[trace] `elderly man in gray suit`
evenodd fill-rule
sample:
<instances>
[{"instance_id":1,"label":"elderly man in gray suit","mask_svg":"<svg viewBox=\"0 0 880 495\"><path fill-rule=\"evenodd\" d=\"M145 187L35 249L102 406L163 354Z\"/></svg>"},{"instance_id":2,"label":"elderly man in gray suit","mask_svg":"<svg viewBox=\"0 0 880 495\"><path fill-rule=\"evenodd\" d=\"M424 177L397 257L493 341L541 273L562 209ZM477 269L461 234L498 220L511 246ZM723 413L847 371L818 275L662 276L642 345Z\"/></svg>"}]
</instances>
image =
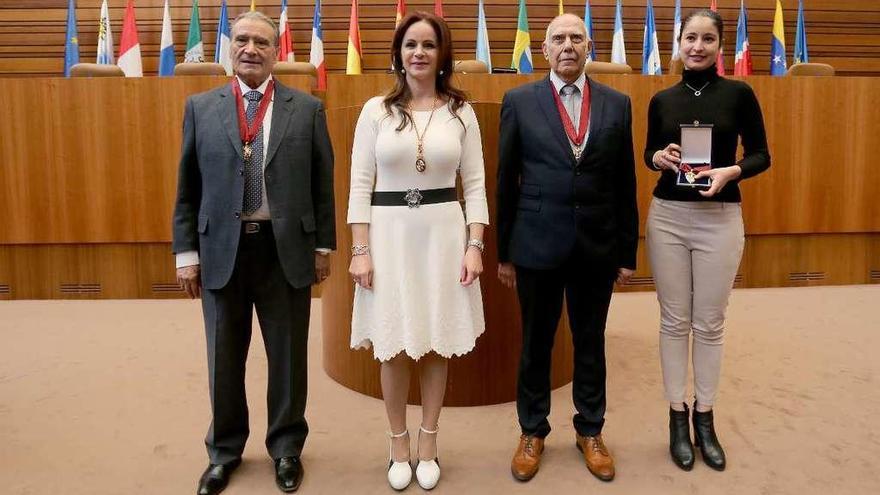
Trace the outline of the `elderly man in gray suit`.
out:
<instances>
[{"instance_id":1,"label":"elderly man in gray suit","mask_svg":"<svg viewBox=\"0 0 880 495\"><path fill-rule=\"evenodd\" d=\"M239 465L249 430L245 385L245 364L251 337L252 312L255 307L268 358L268 426L266 446L275 463L276 483L283 492L296 491L304 475L300 457L308 430L304 414L307 388L306 367L311 285L329 276L328 254L335 246L332 151L322 105L318 99L286 87L270 76L278 53L279 32L273 21L257 11L240 15L233 23L231 56L236 77L227 85L189 98L186 104L176 206L173 221L173 250L177 258L177 277L190 298L201 297L206 331L210 394L213 418L206 437L209 465L198 483L198 495L219 494L226 486L233 470Z\"/></svg>"}]
</instances>

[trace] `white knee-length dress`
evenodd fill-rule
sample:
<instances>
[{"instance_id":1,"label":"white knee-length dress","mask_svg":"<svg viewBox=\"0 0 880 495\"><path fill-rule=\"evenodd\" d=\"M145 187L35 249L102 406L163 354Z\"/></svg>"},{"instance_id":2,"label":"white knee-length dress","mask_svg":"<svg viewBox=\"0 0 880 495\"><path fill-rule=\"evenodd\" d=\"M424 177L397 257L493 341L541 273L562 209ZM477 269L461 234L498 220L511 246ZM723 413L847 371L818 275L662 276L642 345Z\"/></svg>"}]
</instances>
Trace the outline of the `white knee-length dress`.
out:
<instances>
[{"instance_id":1,"label":"white knee-length dress","mask_svg":"<svg viewBox=\"0 0 880 495\"><path fill-rule=\"evenodd\" d=\"M386 114L381 97L374 97L364 105L356 126L352 153L348 224L368 223L370 250L374 269L372 290L356 286L352 319L351 348L372 348L376 359L385 361L403 352L415 360L432 351L446 358L470 352L485 328L479 280L465 288L459 281L468 238L466 225L472 223L488 224L485 178L480 131L473 109L467 103L458 112L460 122L447 105L437 109L427 129L431 111L416 111L411 114L424 136L423 143L427 169L421 173L416 170L417 138L412 126L396 132L401 117ZM464 213L459 202L423 204L416 208L405 206L371 206L372 191L405 191L415 188L422 190L455 187L456 172L461 176L465 202Z\"/></svg>"}]
</instances>

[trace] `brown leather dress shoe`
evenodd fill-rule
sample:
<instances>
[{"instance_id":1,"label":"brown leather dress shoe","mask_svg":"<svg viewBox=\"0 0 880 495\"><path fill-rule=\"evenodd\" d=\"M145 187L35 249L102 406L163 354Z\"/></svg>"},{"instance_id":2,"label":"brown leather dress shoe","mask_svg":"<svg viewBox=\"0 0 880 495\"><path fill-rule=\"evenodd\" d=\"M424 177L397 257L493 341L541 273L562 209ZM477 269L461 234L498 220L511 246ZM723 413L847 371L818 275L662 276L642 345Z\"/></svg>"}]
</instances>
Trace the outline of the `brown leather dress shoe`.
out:
<instances>
[{"instance_id":1,"label":"brown leather dress shoe","mask_svg":"<svg viewBox=\"0 0 880 495\"><path fill-rule=\"evenodd\" d=\"M576 443L577 447L583 454L587 467L592 474L603 481L611 481L615 475L614 462L612 457L604 443L601 434L594 436L583 436L576 434Z\"/></svg>"},{"instance_id":2,"label":"brown leather dress shoe","mask_svg":"<svg viewBox=\"0 0 880 495\"><path fill-rule=\"evenodd\" d=\"M534 477L538 470L542 453L544 448L544 439L539 437L533 436L521 435L519 444L511 462L511 471L514 478L520 481L528 481Z\"/></svg>"}]
</instances>

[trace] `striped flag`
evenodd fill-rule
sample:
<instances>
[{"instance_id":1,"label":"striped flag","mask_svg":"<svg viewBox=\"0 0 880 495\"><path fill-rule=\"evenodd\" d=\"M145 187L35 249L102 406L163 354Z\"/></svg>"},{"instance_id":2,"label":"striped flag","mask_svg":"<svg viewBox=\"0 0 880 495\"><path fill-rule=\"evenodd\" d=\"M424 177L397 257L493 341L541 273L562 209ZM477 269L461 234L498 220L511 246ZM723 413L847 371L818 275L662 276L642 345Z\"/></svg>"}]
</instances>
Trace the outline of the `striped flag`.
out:
<instances>
[{"instance_id":1,"label":"striped flag","mask_svg":"<svg viewBox=\"0 0 880 495\"><path fill-rule=\"evenodd\" d=\"M221 64L224 68L227 75L232 75L231 44L231 29L229 24L226 0L222 0L220 16L218 22L215 49L215 53L214 62Z\"/></svg>"},{"instance_id":2,"label":"striped flag","mask_svg":"<svg viewBox=\"0 0 880 495\"><path fill-rule=\"evenodd\" d=\"M744 5L744 1L741 0L741 6L737 26L736 50L735 57L734 76L744 76L751 75L753 71L749 43L747 23L747 14Z\"/></svg>"},{"instance_id":3,"label":"striped flag","mask_svg":"<svg viewBox=\"0 0 880 495\"><path fill-rule=\"evenodd\" d=\"M716 68L717 74L722 75L726 74L723 57L723 46L719 46L719 48L716 60ZM717 12L717 7L716 0L711 0L710 8L713 12ZM721 34L723 37L723 33L718 33ZM722 42L719 40L719 44Z\"/></svg>"},{"instance_id":4,"label":"striped flag","mask_svg":"<svg viewBox=\"0 0 880 495\"><path fill-rule=\"evenodd\" d=\"M622 11L621 0L616 1L615 26L612 41L611 63L626 64L626 57L622 19Z\"/></svg>"},{"instance_id":5,"label":"striped flag","mask_svg":"<svg viewBox=\"0 0 880 495\"><path fill-rule=\"evenodd\" d=\"M160 56L158 72L158 76L169 76L173 75L174 68L176 64L173 43L173 33L168 0L165 0L163 11L163 16L160 46ZM223 9L225 9L225 0Z\"/></svg>"},{"instance_id":6,"label":"striped flag","mask_svg":"<svg viewBox=\"0 0 880 495\"><path fill-rule=\"evenodd\" d=\"M360 40L358 16L358 0L352 0L351 6L350 21L348 39L346 73L352 75L362 73L362 49Z\"/></svg>"},{"instance_id":7,"label":"striped flag","mask_svg":"<svg viewBox=\"0 0 880 495\"><path fill-rule=\"evenodd\" d=\"M770 74L776 76L781 76L786 74L787 67L785 41L783 11L780 0L777 0L772 32L770 56Z\"/></svg>"},{"instance_id":8,"label":"striped flag","mask_svg":"<svg viewBox=\"0 0 880 495\"><path fill-rule=\"evenodd\" d=\"M103 0L101 8L98 33L97 52L96 63L101 64L115 64L113 37L110 22L109 12L107 0Z\"/></svg>"},{"instance_id":9,"label":"striped flag","mask_svg":"<svg viewBox=\"0 0 880 495\"><path fill-rule=\"evenodd\" d=\"M443 9L442 0L434 0L434 14L441 18L444 18L444 14Z\"/></svg>"},{"instance_id":10,"label":"striped flag","mask_svg":"<svg viewBox=\"0 0 880 495\"><path fill-rule=\"evenodd\" d=\"M291 62L295 61L292 36L290 30L288 15L287 0L282 0L281 7L281 12L279 21L280 43L279 57L278 60Z\"/></svg>"},{"instance_id":11,"label":"striped flag","mask_svg":"<svg viewBox=\"0 0 880 495\"><path fill-rule=\"evenodd\" d=\"M79 48L78 33L76 23L76 8L74 0L68 0L67 25L65 46L64 75L69 78L71 67L79 62Z\"/></svg>"},{"instance_id":12,"label":"striped flag","mask_svg":"<svg viewBox=\"0 0 880 495\"><path fill-rule=\"evenodd\" d=\"M491 71L492 66L487 26L484 8L484 4L483 0L479 0L478 7L478 26L476 40L476 58L486 64L487 68Z\"/></svg>"},{"instance_id":13,"label":"striped flag","mask_svg":"<svg viewBox=\"0 0 880 495\"><path fill-rule=\"evenodd\" d=\"M142 77L143 75L141 54L135 17L135 13L133 0L128 0L126 8L121 36L119 55L117 64L123 71L126 77Z\"/></svg>"},{"instance_id":14,"label":"striped flag","mask_svg":"<svg viewBox=\"0 0 880 495\"><path fill-rule=\"evenodd\" d=\"M530 36L528 24L527 11L525 0L519 0L519 10L517 28L511 66L520 73L525 74L533 73L533 66L530 48Z\"/></svg>"},{"instance_id":15,"label":"striped flag","mask_svg":"<svg viewBox=\"0 0 880 495\"><path fill-rule=\"evenodd\" d=\"M681 30L681 4L680 0L675 0L674 13L673 34L673 38L671 60L676 60L680 59L680 48L679 41Z\"/></svg>"},{"instance_id":16,"label":"striped flag","mask_svg":"<svg viewBox=\"0 0 880 495\"><path fill-rule=\"evenodd\" d=\"M204 62L204 51L201 36L200 23L198 5L198 0L193 0L192 4L191 19L189 27L186 50L184 58L184 62Z\"/></svg>"},{"instance_id":17,"label":"striped flag","mask_svg":"<svg viewBox=\"0 0 880 495\"><path fill-rule=\"evenodd\" d=\"M804 20L803 1L801 0L799 2L794 53L794 58L793 63L804 63L809 62L809 58Z\"/></svg>"},{"instance_id":18,"label":"striped flag","mask_svg":"<svg viewBox=\"0 0 880 495\"><path fill-rule=\"evenodd\" d=\"M403 18L406 14L406 9L405 0L398 0L397 4L396 9L395 30L398 27Z\"/></svg>"},{"instance_id":19,"label":"striped flag","mask_svg":"<svg viewBox=\"0 0 880 495\"><path fill-rule=\"evenodd\" d=\"M317 89L322 90L326 90L327 84L327 70L324 58L323 41L323 37L321 23L321 4L320 0L316 0L313 19L310 53L310 63L316 67L317 73Z\"/></svg>"},{"instance_id":20,"label":"striped flag","mask_svg":"<svg viewBox=\"0 0 880 495\"><path fill-rule=\"evenodd\" d=\"M662 73L656 29L653 5L651 0L647 0L645 24L643 39L642 74L651 75L661 75Z\"/></svg>"},{"instance_id":21,"label":"striped flag","mask_svg":"<svg viewBox=\"0 0 880 495\"><path fill-rule=\"evenodd\" d=\"M593 38L592 20L590 3L589 0L585 0L585 10L584 19L585 27L588 37L592 40L590 53L587 54L587 63L596 59L595 46L595 42Z\"/></svg>"}]
</instances>

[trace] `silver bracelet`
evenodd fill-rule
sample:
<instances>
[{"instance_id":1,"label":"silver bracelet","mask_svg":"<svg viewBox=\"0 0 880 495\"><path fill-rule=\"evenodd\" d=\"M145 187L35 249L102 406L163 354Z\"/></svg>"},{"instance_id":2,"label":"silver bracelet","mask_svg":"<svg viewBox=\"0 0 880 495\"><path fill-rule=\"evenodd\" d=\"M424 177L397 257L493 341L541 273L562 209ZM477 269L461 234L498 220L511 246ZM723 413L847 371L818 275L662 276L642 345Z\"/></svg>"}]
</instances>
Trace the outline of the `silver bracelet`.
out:
<instances>
[{"instance_id":1,"label":"silver bracelet","mask_svg":"<svg viewBox=\"0 0 880 495\"><path fill-rule=\"evenodd\" d=\"M470 247L472 246L477 248L481 253L483 253L485 248L485 243L482 241L478 239L473 238L468 240L467 246Z\"/></svg>"},{"instance_id":2,"label":"silver bracelet","mask_svg":"<svg viewBox=\"0 0 880 495\"><path fill-rule=\"evenodd\" d=\"M360 245L353 245L351 248L351 256L357 256L366 255L370 253L369 245L364 244Z\"/></svg>"}]
</instances>

